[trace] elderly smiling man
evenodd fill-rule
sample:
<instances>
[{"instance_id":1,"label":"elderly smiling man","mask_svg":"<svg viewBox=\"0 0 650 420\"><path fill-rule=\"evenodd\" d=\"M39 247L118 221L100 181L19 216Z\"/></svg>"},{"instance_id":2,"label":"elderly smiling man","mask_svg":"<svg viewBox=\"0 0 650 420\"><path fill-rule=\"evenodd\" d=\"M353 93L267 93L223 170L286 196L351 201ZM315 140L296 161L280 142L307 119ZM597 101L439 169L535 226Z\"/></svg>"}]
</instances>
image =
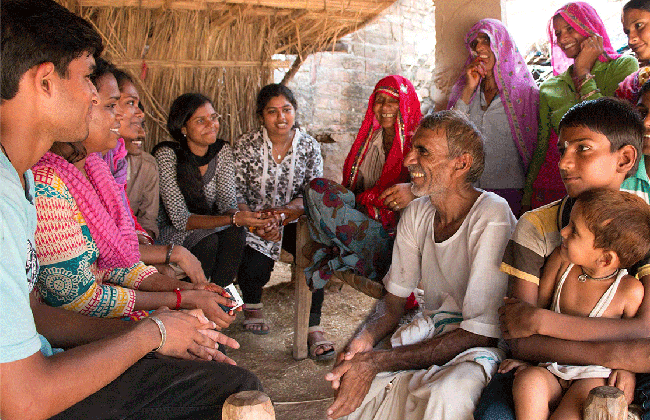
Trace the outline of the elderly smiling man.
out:
<instances>
[{"instance_id":1,"label":"elderly smiling man","mask_svg":"<svg viewBox=\"0 0 650 420\"><path fill-rule=\"evenodd\" d=\"M384 280L387 292L339 356L335 367L326 377L338 391L336 399L327 412L329 419L349 415L347 419L472 419L472 413L482 389L495 371L502 354L495 346L499 337L498 310L506 291L507 277L498 270L504 249L516 222L505 200L492 193L476 189L471 185L480 178L484 164L483 139L477 128L462 115L454 111L445 111L424 116L413 138L412 149L404 161L411 174L413 193L419 197L405 209L398 226L391 267ZM410 323L397 329L406 299L417 286L424 290L423 312ZM392 347L387 350L374 349L375 345L390 334Z\"/></svg>"}]
</instances>

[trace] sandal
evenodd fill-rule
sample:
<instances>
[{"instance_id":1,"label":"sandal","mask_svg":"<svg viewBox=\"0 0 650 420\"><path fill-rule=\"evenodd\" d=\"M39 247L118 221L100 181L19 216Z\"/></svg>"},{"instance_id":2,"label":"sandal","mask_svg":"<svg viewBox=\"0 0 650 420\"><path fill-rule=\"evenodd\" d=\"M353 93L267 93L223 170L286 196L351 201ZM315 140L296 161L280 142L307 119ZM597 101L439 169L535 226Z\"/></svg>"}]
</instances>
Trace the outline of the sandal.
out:
<instances>
[{"instance_id":1,"label":"sandal","mask_svg":"<svg viewBox=\"0 0 650 420\"><path fill-rule=\"evenodd\" d=\"M324 334L324 329L320 326L314 326L308 328L308 341L309 349L308 353L310 358L316 361L325 361L333 359L336 355L336 351L334 347L334 342L327 340L322 340L314 342L310 344L311 333L318 333ZM327 350L320 354L315 353L319 348L323 349L330 348Z\"/></svg>"},{"instance_id":2,"label":"sandal","mask_svg":"<svg viewBox=\"0 0 650 420\"><path fill-rule=\"evenodd\" d=\"M254 316L255 313L260 313L263 307L263 304L247 304L244 309L245 317L242 325L245 330L257 335L264 335L269 334L270 330L269 326L263 317ZM250 328L253 326L259 326L259 328ZM247 314L251 316L247 316Z\"/></svg>"}]
</instances>

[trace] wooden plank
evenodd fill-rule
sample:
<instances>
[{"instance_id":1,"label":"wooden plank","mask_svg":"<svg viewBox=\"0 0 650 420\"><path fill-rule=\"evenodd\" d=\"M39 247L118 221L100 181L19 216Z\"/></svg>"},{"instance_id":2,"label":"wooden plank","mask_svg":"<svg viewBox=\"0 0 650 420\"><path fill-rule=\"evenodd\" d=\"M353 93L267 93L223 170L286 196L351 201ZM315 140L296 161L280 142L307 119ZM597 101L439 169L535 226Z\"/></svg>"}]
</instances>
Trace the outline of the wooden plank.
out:
<instances>
[{"instance_id":1,"label":"wooden plank","mask_svg":"<svg viewBox=\"0 0 650 420\"><path fill-rule=\"evenodd\" d=\"M308 333L309 313L311 304L312 294L307 285L304 272L304 268L310 263L302 252L304 245L311 241L309 234L306 216L301 216L298 221L296 239L296 254L295 259L296 263L292 267L292 279L294 283L295 291L295 299L293 356L294 360L300 360L304 359L308 356L307 337Z\"/></svg>"},{"instance_id":2,"label":"wooden plank","mask_svg":"<svg viewBox=\"0 0 650 420\"><path fill-rule=\"evenodd\" d=\"M313 11L325 11L329 13L339 12L343 14L348 14L352 12L361 12L375 15L395 2L394 0L290 0L203 0L194 1L188 0L79 0L80 6L107 7L125 7L156 8L190 10L208 10L217 5L232 5L241 4L253 6L271 7L279 9L299 9Z\"/></svg>"},{"instance_id":3,"label":"wooden plank","mask_svg":"<svg viewBox=\"0 0 650 420\"><path fill-rule=\"evenodd\" d=\"M217 60L197 60L147 59L145 61L149 68L199 68L222 67L260 67L287 68L291 66L294 61L288 60L277 60L267 63L256 61L239 61ZM143 59L135 59L129 58L119 59L119 58L112 61L117 67L141 68Z\"/></svg>"}]
</instances>

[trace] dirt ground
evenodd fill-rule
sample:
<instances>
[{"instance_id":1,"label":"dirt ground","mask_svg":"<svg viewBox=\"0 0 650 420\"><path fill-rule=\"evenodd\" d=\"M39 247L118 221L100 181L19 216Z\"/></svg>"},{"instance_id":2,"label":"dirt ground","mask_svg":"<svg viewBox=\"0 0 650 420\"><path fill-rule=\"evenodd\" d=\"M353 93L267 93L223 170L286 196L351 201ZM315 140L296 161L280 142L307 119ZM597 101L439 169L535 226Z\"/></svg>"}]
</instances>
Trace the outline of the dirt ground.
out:
<instances>
[{"instance_id":1,"label":"dirt ground","mask_svg":"<svg viewBox=\"0 0 650 420\"><path fill-rule=\"evenodd\" d=\"M263 300L265 316L271 327L271 333L261 336L244 331L242 326L243 314L239 313L236 321L224 332L238 341L242 347L237 350L229 350L228 355L240 365L254 372L260 379L267 393L273 401L277 420L326 420L325 410L333 402L333 393L324 376L330 369L333 362L316 362L310 359L295 361L292 356L294 301L294 286L291 280L290 265L277 262L270 282L264 290ZM335 342L337 351L344 345L358 325L365 317L374 303L374 299L360 293L345 284L341 289L337 286L326 289L321 325L325 328L328 338Z\"/></svg>"}]
</instances>

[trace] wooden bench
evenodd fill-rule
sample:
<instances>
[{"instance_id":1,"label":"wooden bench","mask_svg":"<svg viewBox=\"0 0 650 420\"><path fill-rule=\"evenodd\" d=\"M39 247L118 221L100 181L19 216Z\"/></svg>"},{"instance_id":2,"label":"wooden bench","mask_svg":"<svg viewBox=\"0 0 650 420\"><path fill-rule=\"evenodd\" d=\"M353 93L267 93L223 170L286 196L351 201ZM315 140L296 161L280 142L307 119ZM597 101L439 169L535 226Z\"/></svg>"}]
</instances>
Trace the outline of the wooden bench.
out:
<instances>
[{"instance_id":1,"label":"wooden bench","mask_svg":"<svg viewBox=\"0 0 650 420\"><path fill-rule=\"evenodd\" d=\"M298 360L305 359L308 355L307 339L308 331L309 314L311 303L311 292L307 285L305 277L304 270L311 262L304 256L302 251L304 247L312 241L309 233L308 222L306 216L301 216L297 222L296 245L296 254L292 268L292 280L295 286L294 313L294 326L293 359ZM384 293L384 288L382 283L376 282L355 274L350 271L337 271L333 274L340 280L363 293L378 299Z\"/></svg>"}]
</instances>

